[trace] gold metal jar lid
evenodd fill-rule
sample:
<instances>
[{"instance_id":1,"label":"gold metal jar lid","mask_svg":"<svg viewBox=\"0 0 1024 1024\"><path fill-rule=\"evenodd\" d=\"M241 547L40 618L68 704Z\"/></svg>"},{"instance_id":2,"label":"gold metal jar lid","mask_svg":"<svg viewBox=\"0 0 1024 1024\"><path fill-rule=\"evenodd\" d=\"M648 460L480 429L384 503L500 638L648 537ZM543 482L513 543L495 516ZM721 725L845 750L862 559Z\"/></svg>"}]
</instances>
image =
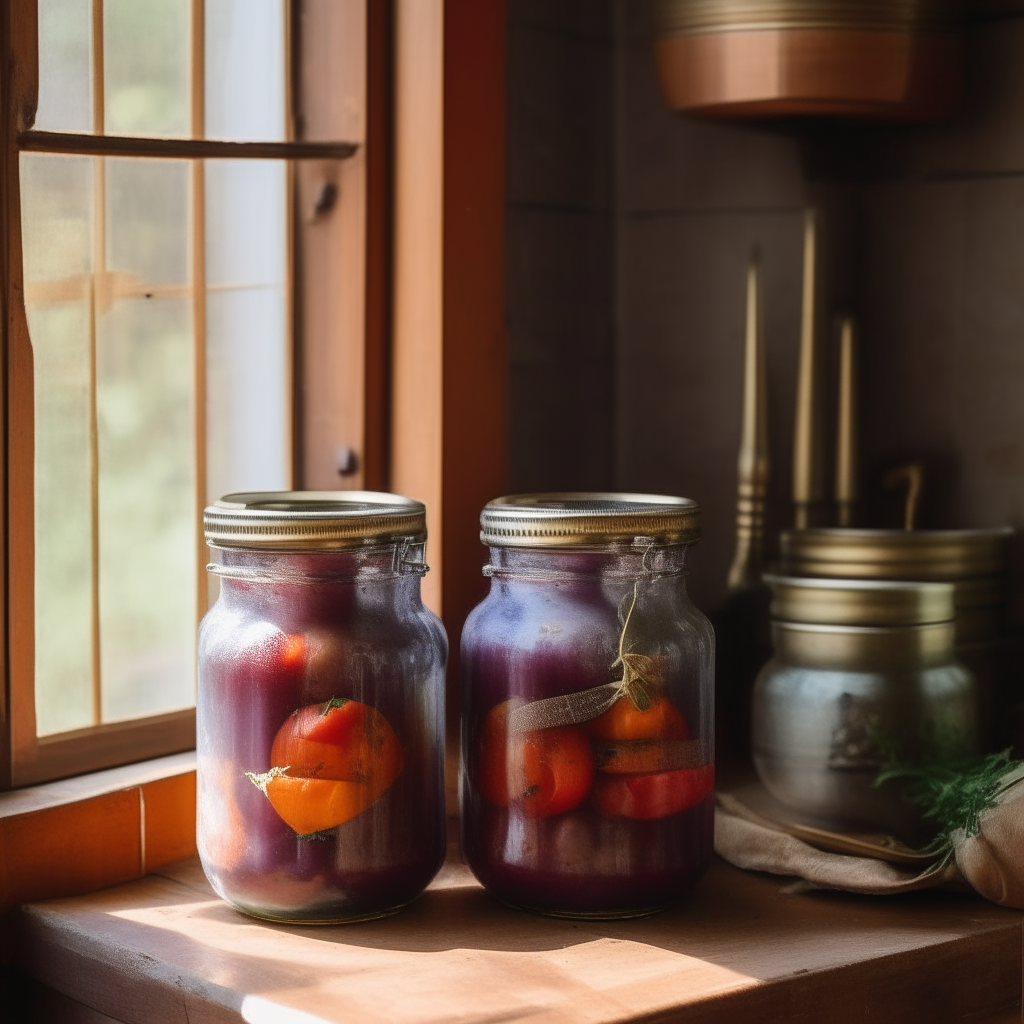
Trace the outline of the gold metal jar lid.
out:
<instances>
[{"instance_id":1,"label":"gold metal jar lid","mask_svg":"<svg viewBox=\"0 0 1024 1024\"><path fill-rule=\"evenodd\" d=\"M367 491L284 491L280 492L250 492L229 494L204 510L204 526L206 541L210 546L282 551L337 550L404 539L418 542L426 540L426 510L422 503L396 494Z\"/></svg>"},{"instance_id":2,"label":"gold metal jar lid","mask_svg":"<svg viewBox=\"0 0 1024 1024\"><path fill-rule=\"evenodd\" d=\"M696 542L700 536L700 506L691 499L659 495L605 492L562 492L506 496L490 501L481 512L481 543L496 547L572 547L645 538L668 545L684 545Z\"/></svg>"},{"instance_id":3,"label":"gold metal jar lid","mask_svg":"<svg viewBox=\"0 0 1024 1024\"><path fill-rule=\"evenodd\" d=\"M953 580L975 576L997 575L1006 571L1009 540L1013 533L1012 527L968 530L924 530L918 531L829 528L784 531L781 537L781 554L784 571L803 575L892 580Z\"/></svg>"},{"instance_id":4,"label":"gold metal jar lid","mask_svg":"<svg viewBox=\"0 0 1024 1024\"><path fill-rule=\"evenodd\" d=\"M767 574L763 577L772 589L771 617L784 622L833 626L884 627L913 626L949 622L954 619L954 589L952 583L817 578Z\"/></svg>"}]
</instances>

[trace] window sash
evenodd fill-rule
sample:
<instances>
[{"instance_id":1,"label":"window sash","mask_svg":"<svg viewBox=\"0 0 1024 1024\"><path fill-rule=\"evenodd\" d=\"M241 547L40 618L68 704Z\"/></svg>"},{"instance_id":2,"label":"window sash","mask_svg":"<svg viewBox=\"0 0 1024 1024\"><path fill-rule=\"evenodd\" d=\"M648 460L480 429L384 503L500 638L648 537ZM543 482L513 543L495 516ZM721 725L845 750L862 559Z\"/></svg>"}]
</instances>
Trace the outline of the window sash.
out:
<instances>
[{"instance_id":1,"label":"window sash","mask_svg":"<svg viewBox=\"0 0 1024 1024\"><path fill-rule=\"evenodd\" d=\"M332 315L330 293L338 291L336 281L315 278L296 291L295 267L310 255L312 230L295 218L319 170L345 162L339 174L355 187L355 204L347 197L346 212L328 233L327 256L340 251L350 267L365 258L365 161L361 144L366 125L356 125L355 141L295 141L291 123L284 142L228 142L203 138L203 67L192 58L192 138L157 138L33 131L30 126L38 71L34 3L16 4L0 28L4 52L20 71L3 114L5 153L0 230L4 234L5 290L11 298L7 327L8 359L8 616L8 675L10 685L5 728L0 736L0 790L186 749L194 745L195 708L133 720L98 724L72 732L36 737L34 678L34 522L32 489L34 465L32 353L24 310L20 238L19 152L90 154L102 165L104 156L190 159L190 216L196 420L197 525L205 502L205 374L204 159L281 159L287 161L289 179L288 276L286 287L292 327ZM335 365L329 380L346 388L348 401L337 402L348 421L362 428L363 392L363 345L350 343L363 335L363 304L351 301L365 284L362 266L347 290L343 330L349 343L341 375ZM365 1L306 0L307 14L333 28L362 81L357 83L365 102L366 74L363 42L352 26L366 23ZM328 333L299 360L308 380L322 378L322 364L335 359L338 338ZM325 430L294 409L293 450L304 455L310 447L325 449ZM206 552L199 529L197 608L200 616L206 611ZM192 0L192 55L203 52L203 1ZM293 486L323 486L323 465L301 481L301 459ZM102 86L93 90L95 126L102 128ZM290 62L296 18L290 15L286 35ZM324 252L322 226L311 249ZM102 53L93 62L93 74L102 76ZM94 0L94 17L102 18L102 0ZM363 486L363 474L340 485ZM362 446L361 428L351 436L357 448ZM304 382L298 379L290 392L302 392ZM307 47L318 42L315 32L309 32ZM287 96L286 111L293 111L292 97ZM294 80L290 69L286 67L286 84Z\"/></svg>"}]
</instances>

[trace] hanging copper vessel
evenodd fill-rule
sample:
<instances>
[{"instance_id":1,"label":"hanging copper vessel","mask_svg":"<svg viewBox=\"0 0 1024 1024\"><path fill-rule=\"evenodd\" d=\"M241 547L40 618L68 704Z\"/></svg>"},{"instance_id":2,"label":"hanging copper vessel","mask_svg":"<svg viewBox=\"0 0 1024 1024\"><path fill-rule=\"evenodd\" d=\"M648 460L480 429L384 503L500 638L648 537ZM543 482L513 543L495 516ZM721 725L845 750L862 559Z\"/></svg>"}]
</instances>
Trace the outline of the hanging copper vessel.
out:
<instances>
[{"instance_id":1,"label":"hanging copper vessel","mask_svg":"<svg viewBox=\"0 0 1024 1024\"><path fill-rule=\"evenodd\" d=\"M742 117L829 115L911 120L935 120L954 110L959 97L962 77L957 0L656 0L656 57L662 91L672 109L709 116Z\"/></svg>"}]
</instances>

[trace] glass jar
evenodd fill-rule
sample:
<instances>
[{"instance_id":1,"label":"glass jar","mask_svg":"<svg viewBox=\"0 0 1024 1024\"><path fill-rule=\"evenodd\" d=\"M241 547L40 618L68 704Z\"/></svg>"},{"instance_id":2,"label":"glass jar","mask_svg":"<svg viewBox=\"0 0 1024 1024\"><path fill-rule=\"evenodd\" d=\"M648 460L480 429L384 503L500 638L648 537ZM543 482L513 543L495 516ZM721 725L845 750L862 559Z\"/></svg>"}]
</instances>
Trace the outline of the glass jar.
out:
<instances>
[{"instance_id":1,"label":"glass jar","mask_svg":"<svg viewBox=\"0 0 1024 1024\"><path fill-rule=\"evenodd\" d=\"M395 495L370 492L285 492L232 494L205 510L204 524L221 593L200 626L197 716L198 794L198 847L205 873L217 893L238 910L269 920L324 923L365 919L392 913L419 895L440 867L446 850L443 794L444 680L448 644L442 624L422 603L420 590L426 534L424 505Z\"/></svg>"},{"instance_id":2,"label":"glass jar","mask_svg":"<svg viewBox=\"0 0 1024 1024\"><path fill-rule=\"evenodd\" d=\"M713 840L713 707L714 637L709 621L690 603L685 584L687 546L699 538L699 508L687 499L621 494L553 494L502 498L489 503L481 514L481 540L490 547L490 594L469 615L462 634L463 710L461 791L463 852L476 877L499 899L514 906L566 917L628 917L660 910L688 892L709 865Z\"/></svg>"},{"instance_id":3,"label":"glass jar","mask_svg":"<svg viewBox=\"0 0 1024 1024\"><path fill-rule=\"evenodd\" d=\"M978 740L978 696L975 678L955 656L954 589L952 583L860 580L765 575L773 593L772 612L773 658L761 671L754 685L752 742L755 767L767 790L781 803L828 826L888 831L916 845L927 839L917 812L902 798L900 785L874 786L876 777L891 757L907 763L951 760L976 751Z\"/></svg>"}]
</instances>

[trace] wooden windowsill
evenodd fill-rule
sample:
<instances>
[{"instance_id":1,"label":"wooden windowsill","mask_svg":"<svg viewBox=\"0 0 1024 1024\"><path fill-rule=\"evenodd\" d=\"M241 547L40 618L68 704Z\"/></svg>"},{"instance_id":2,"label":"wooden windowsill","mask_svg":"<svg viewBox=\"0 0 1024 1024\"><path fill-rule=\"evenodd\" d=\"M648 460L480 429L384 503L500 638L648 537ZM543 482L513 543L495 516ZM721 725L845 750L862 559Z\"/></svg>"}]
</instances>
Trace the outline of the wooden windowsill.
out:
<instances>
[{"instance_id":1,"label":"wooden windowsill","mask_svg":"<svg viewBox=\"0 0 1024 1024\"><path fill-rule=\"evenodd\" d=\"M0 914L25 901L82 893L143 876L150 870L195 853L195 752L191 751L21 789L0 793Z\"/></svg>"},{"instance_id":2,"label":"wooden windowsill","mask_svg":"<svg viewBox=\"0 0 1024 1024\"><path fill-rule=\"evenodd\" d=\"M408 1024L515 1022L824 1021L1021 1021L1023 915L968 897L932 893L890 898L787 894L788 880L744 873L717 861L686 906L647 919L617 922L558 921L515 911L493 902L460 863L449 863L422 898L398 915L379 921L336 927L294 927L262 923L241 915L216 898L194 859L107 891L23 907L11 920L18 967L32 979L34 1006L54 1019L152 1024L163 1022L285 1021Z\"/></svg>"}]
</instances>

